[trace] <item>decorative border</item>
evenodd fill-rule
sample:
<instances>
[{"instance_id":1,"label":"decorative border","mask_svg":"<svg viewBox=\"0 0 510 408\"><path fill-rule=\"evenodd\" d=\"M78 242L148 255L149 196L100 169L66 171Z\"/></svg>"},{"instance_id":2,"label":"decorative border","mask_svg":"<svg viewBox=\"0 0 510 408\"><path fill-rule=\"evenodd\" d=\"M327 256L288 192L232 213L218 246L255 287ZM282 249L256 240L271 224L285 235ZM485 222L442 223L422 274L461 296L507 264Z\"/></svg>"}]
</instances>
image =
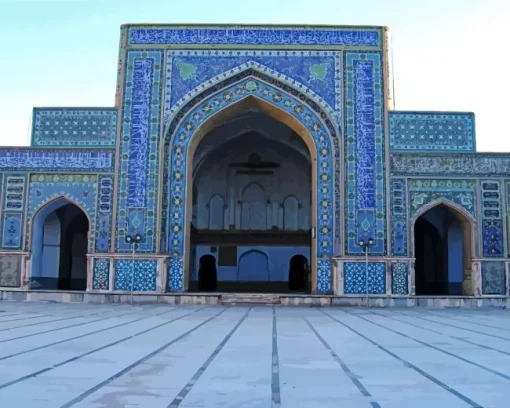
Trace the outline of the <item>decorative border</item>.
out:
<instances>
[{"instance_id":1,"label":"decorative border","mask_svg":"<svg viewBox=\"0 0 510 408\"><path fill-rule=\"evenodd\" d=\"M110 149L68 149L70 150L47 148L43 149L25 148L0 148L0 171L33 171L38 172L47 171L70 172L113 172L115 165L115 151Z\"/></svg>"},{"instance_id":2,"label":"decorative border","mask_svg":"<svg viewBox=\"0 0 510 408\"><path fill-rule=\"evenodd\" d=\"M109 290L110 265L110 258L93 258L93 282L92 286L93 290Z\"/></svg>"},{"instance_id":3,"label":"decorative border","mask_svg":"<svg viewBox=\"0 0 510 408\"><path fill-rule=\"evenodd\" d=\"M501 182L497 180L480 180L481 197L482 231L482 251L483 257L492 258L497 258L504 257L505 253L504 248L504 234L502 206L501 186Z\"/></svg>"},{"instance_id":4,"label":"decorative border","mask_svg":"<svg viewBox=\"0 0 510 408\"><path fill-rule=\"evenodd\" d=\"M467 175L471 177L498 177L496 176L507 177L510 173L510 154L459 153L453 153L449 152L449 154L425 153L390 153L390 171L392 176L418 176L439 177L443 176L450 177L464 177Z\"/></svg>"},{"instance_id":5,"label":"decorative border","mask_svg":"<svg viewBox=\"0 0 510 408\"><path fill-rule=\"evenodd\" d=\"M342 53L338 51L303 51L273 50L268 51L248 50L238 50L234 52L230 50L213 50L166 50L166 76L164 118L164 129L168 126L170 118L187 103L199 94L204 91L205 87L210 87L226 79L224 75L233 76L250 68L266 74L283 82L292 87L298 89L312 98L324 107L329 116L336 119L338 125L341 125L341 93L342 89L341 80ZM173 104L171 99L173 84L172 78L173 62L174 57L187 57L196 57L233 58L250 58L271 57L275 58L292 56L299 59L310 57L325 57L334 58L334 81L333 106L321 96L314 91L297 80L255 61L248 61L210 78L203 78L203 82L185 94Z\"/></svg>"},{"instance_id":6,"label":"decorative border","mask_svg":"<svg viewBox=\"0 0 510 408\"><path fill-rule=\"evenodd\" d=\"M344 46L381 46L382 42L381 28L325 27L273 27L251 26L200 26L191 27L167 26L137 26L129 27L128 36L130 45L168 45L172 44L193 45L297 45L308 46L312 45L325 46L329 45Z\"/></svg>"},{"instance_id":7,"label":"decorative border","mask_svg":"<svg viewBox=\"0 0 510 408\"><path fill-rule=\"evenodd\" d=\"M469 112L433 112L423 111L419 112L413 111L393 111L388 112L389 128L389 134L390 150L434 151L441 150L449 153L456 152L475 152L476 148L475 127L475 121L474 114ZM421 120L419 119L440 120L459 120L464 119L467 127L469 143L466 145L440 145L438 144L421 146L416 144L414 145L406 138L403 144L397 140L398 126L398 121L408 120L409 121ZM445 129L445 136L448 132L448 129Z\"/></svg>"},{"instance_id":8,"label":"decorative border","mask_svg":"<svg viewBox=\"0 0 510 408\"><path fill-rule=\"evenodd\" d=\"M78 146L101 147L115 147L117 132L117 108L77 108L68 107L64 108L33 108L31 145L40 147L49 146L55 147L58 146ZM70 116L104 116L106 120L111 121L111 129L105 141L84 140L78 137L75 141L71 140L65 141L50 141L52 140L41 141L40 127L46 116L57 117L62 117L62 120L66 120L71 121L72 119L65 119L65 115Z\"/></svg>"},{"instance_id":9,"label":"decorative border","mask_svg":"<svg viewBox=\"0 0 510 408\"><path fill-rule=\"evenodd\" d=\"M401 178L402 179L391 179L390 183L391 193L390 191L391 201L391 246L392 256L406 256L408 251L407 244L407 206L407 185L405 179Z\"/></svg>"},{"instance_id":10,"label":"decorative border","mask_svg":"<svg viewBox=\"0 0 510 408\"><path fill-rule=\"evenodd\" d=\"M169 191L171 221L168 221L169 241L168 246L171 257L169 271L169 290L174 291L182 291L184 271L183 266L185 227L187 149L192 136L201 123L210 118L220 110L251 95L256 96L289 113L305 126L315 140L317 153L317 195L318 210L317 217L317 259L332 257L334 236L333 197L334 186L333 175L333 149L330 138L338 140L334 127L325 114L322 121L316 113L302 102L308 102L307 97L299 99L295 96L298 92L291 89L287 90L291 95L281 92L275 85L277 81L264 79L264 75L252 70L244 71L244 79L237 77L230 78L214 88L210 88L183 108L173 120L165 136L174 135L171 150L172 158L170 167L166 153L165 156L164 169L170 168L170 172L165 172L164 191ZM320 292L329 292L331 288L330 271L328 279L318 280L317 287ZM169 139L165 139L165 153L169 150L167 144ZM162 236L166 235L166 228L162 227ZM340 155L335 149L335 156ZM235 81L241 79L240 83Z\"/></svg>"},{"instance_id":11,"label":"decorative border","mask_svg":"<svg viewBox=\"0 0 510 408\"><path fill-rule=\"evenodd\" d=\"M144 212L144 220L145 230L138 230L142 236L143 240L139 245L138 252L145 253L155 252L155 221L158 186L158 169L160 122L162 93L162 51L146 50L129 51L126 60L126 71L124 87L122 129L120 147L119 181L117 207L116 252L130 252L130 247L124 240L125 234L133 228L129 225L128 213L129 209L136 208ZM137 150L139 146L142 151Z\"/></svg>"},{"instance_id":12,"label":"decorative border","mask_svg":"<svg viewBox=\"0 0 510 408\"><path fill-rule=\"evenodd\" d=\"M345 89L344 93L345 103L345 197L346 218L345 229L345 250L347 255L359 255L363 253L362 248L358 246L358 239L372 237L375 243L370 252L375 255L385 255L387 251L386 244L385 146L384 139L384 94L382 56L377 52L346 52L344 63Z\"/></svg>"},{"instance_id":13,"label":"decorative border","mask_svg":"<svg viewBox=\"0 0 510 408\"><path fill-rule=\"evenodd\" d=\"M96 225L95 248L97 253L108 253L110 249L111 239L112 208L113 202L114 177L110 175L106 175L102 176L99 176L98 183L98 189L96 209L97 215Z\"/></svg>"}]
</instances>

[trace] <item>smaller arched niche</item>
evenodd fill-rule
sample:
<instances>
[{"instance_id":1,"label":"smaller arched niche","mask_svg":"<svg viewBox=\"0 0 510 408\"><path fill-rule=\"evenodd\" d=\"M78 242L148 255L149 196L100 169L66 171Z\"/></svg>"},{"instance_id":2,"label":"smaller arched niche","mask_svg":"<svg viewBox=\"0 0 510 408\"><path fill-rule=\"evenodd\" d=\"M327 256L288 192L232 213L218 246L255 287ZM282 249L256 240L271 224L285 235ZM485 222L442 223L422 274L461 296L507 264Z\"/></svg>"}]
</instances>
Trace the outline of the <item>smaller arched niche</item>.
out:
<instances>
[{"instance_id":1,"label":"smaller arched niche","mask_svg":"<svg viewBox=\"0 0 510 408\"><path fill-rule=\"evenodd\" d=\"M472 246L472 224L469 218L458 210L447 205L441 203L426 211L417 218L414 227L415 271L416 295L467 295L472 294L471 274Z\"/></svg>"},{"instance_id":2,"label":"smaller arched niche","mask_svg":"<svg viewBox=\"0 0 510 408\"><path fill-rule=\"evenodd\" d=\"M209 199L208 210L209 214L208 218L209 222L208 223L208 230L222 230L224 227L224 213L225 203L223 198L220 194L216 194Z\"/></svg>"},{"instance_id":3,"label":"smaller arched niche","mask_svg":"<svg viewBox=\"0 0 510 408\"><path fill-rule=\"evenodd\" d=\"M284 199L283 204L283 226L284 230L289 231L295 231L299 229L299 204L298 199L294 196L289 196Z\"/></svg>"},{"instance_id":4,"label":"smaller arched niche","mask_svg":"<svg viewBox=\"0 0 510 408\"><path fill-rule=\"evenodd\" d=\"M290 258L289 263L289 274L288 278L289 286L289 291L294 292L307 292L309 289L309 274L308 259L303 255L295 255Z\"/></svg>"},{"instance_id":5,"label":"smaller arched niche","mask_svg":"<svg viewBox=\"0 0 510 408\"><path fill-rule=\"evenodd\" d=\"M86 290L87 282L87 262L89 223L89 219L82 208L62 197L47 204L37 211L32 220L31 259L31 288L71 290Z\"/></svg>"},{"instance_id":6,"label":"smaller arched niche","mask_svg":"<svg viewBox=\"0 0 510 408\"><path fill-rule=\"evenodd\" d=\"M242 194L241 227L242 230L267 230L267 201L265 189L259 184L254 182L244 188Z\"/></svg>"},{"instance_id":7,"label":"smaller arched niche","mask_svg":"<svg viewBox=\"0 0 510 408\"><path fill-rule=\"evenodd\" d=\"M199 261L198 280L198 285L199 291L206 291L211 292L217 290L217 279L216 258L211 254L201 256Z\"/></svg>"},{"instance_id":8,"label":"smaller arched niche","mask_svg":"<svg viewBox=\"0 0 510 408\"><path fill-rule=\"evenodd\" d=\"M269 260L267 254L258 250L251 250L241 255L239 259L237 278L238 282L269 282L270 279L269 274Z\"/></svg>"}]
</instances>

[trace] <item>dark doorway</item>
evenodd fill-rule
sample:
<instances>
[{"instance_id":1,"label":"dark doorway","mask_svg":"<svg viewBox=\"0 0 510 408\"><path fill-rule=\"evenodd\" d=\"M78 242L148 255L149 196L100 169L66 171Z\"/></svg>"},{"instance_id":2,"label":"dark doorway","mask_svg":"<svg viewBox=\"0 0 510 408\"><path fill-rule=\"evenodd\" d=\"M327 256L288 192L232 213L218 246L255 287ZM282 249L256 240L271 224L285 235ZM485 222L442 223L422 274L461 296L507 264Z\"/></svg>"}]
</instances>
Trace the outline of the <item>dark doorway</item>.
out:
<instances>
[{"instance_id":1,"label":"dark doorway","mask_svg":"<svg viewBox=\"0 0 510 408\"><path fill-rule=\"evenodd\" d=\"M290 259L289 266L289 291L294 292L308 292L308 283L309 279L308 272L308 262L306 257L302 255L295 255Z\"/></svg>"},{"instance_id":2,"label":"dark doorway","mask_svg":"<svg viewBox=\"0 0 510 408\"><path fill-rule=\"evenodd\" d=\"M415 279L417 295L437 295L458 296L463 295L463 282L465 270L470 268L470 243L471 231L469 221L462 215L444 205L438 205L425 213L417 219L414 228L415 256Z\"/></svg>"},{"instance_id":3,"label":"dark doorway","mask_svg":"<svg viewBox=\"0 0 510 408\"><path fill-rule=\"evenodd\" d=\"M87 261L89 222L88 218L80 207L62 198L48 204L37 213L33 221L32 254L32 273L30 285L32 289L86 290L87 282Z\"/></svg>"},{"instance_id":4,"label":"dark doorway","mask_svg":"<svg viewBox=\"0 0 510 408\"><path fill-rule=\"evenodd\" d=\"M199 281L198 285L199 287L199 291L206 291L208 292L215 291L217 287L217 281L216 258L212 255L205 255L200 258L199 265L198 277Z\"/></svg>"}]
</instances>

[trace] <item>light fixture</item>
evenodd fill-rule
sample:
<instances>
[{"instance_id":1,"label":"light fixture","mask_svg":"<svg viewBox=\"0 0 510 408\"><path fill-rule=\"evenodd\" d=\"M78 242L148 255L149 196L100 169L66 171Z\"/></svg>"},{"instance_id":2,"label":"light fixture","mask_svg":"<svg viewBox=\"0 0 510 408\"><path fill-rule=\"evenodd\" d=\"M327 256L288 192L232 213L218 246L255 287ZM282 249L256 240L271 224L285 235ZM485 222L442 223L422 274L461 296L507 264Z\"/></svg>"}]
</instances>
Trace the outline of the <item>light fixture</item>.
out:
<instances>
[{"instance_id":1,"label":"light fixture","mask_svg":"<svg viewBox=\"0 0 510 408\"><path fill-rule=\"evenodd\" d=\"M362 246L366 245L365 244L363 239L360 239L358 243L358 245L362 247Z\"/></svg>"},{"instance_id":2,"label":"light fixture","mask_svg":"<svg viewBox=\"0 0 510 408\"><path fill-rule=\"evenodd\" d=\"M133 238L129 235L128 234L125 238L126 243L131 244L133 240Z\"/></svg>"},{"instance_id":3,"label":"light fixture","mask_svg":"<svg viewBox=\"0 0 510 408\"><path fill-rule=\"evenodd\" d=\"M374 240L371 238L369 238L368 241L368 245L370 246L374 245Z\"/></svg>"}]
</instances>

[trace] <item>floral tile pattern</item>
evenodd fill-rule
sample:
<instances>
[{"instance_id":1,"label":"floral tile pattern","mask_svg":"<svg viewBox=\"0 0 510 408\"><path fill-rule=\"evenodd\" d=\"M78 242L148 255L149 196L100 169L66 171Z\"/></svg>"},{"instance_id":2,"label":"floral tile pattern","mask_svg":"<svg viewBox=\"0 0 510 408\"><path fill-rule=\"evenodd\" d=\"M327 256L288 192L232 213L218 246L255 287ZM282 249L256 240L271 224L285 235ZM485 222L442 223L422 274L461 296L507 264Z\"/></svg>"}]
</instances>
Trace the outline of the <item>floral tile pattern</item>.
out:
<instances>
[{"instance_id":1,"label":"floral tile pattern","mask_svg":"<svg viewBox=\"0 0 510 408\"><path fill-rule=\"evenodd\" d=\"M109 258L94 258L93 267L93 290L109 290L110 261Z\"/></svg>"},{"instance_id":2,"label":"floral tile pattern","mask_svg":"<svg viewBox=\"0 0 510 408\"><path fill-rule=\"evenodd\" d=\"M406 262L391 262L392 280L392 293L398 295L408 295L408 272L409 264Z\"/></svg>"},{"instance_id":3,"label":"floral tile pattern","mask_svg":"<svg viewBox=\"0 0 510 408\"><path fill-rule=\"evenodd\" d=\"M115 260L114 290L130 291L132 283L133 281L133 291L156 291L157 267L157 260L143 260L135 259L134 261L126 259ZM133 279L133 272L134 274L134 282Z\"/></svg>"},{"instance_id":4,"label":"floral tile pattern","mask_svg":"<svg viewBox=\"0 0 510 408\"><path fill-rule=\"evenodd\" d=\"M365 262L346 262L344 265L344 293L361 295L367 293L366 278L368 273L368 294L386 294L386 264L382 262L368 262L368 266Z\"/></svg>"}]
</instances>

